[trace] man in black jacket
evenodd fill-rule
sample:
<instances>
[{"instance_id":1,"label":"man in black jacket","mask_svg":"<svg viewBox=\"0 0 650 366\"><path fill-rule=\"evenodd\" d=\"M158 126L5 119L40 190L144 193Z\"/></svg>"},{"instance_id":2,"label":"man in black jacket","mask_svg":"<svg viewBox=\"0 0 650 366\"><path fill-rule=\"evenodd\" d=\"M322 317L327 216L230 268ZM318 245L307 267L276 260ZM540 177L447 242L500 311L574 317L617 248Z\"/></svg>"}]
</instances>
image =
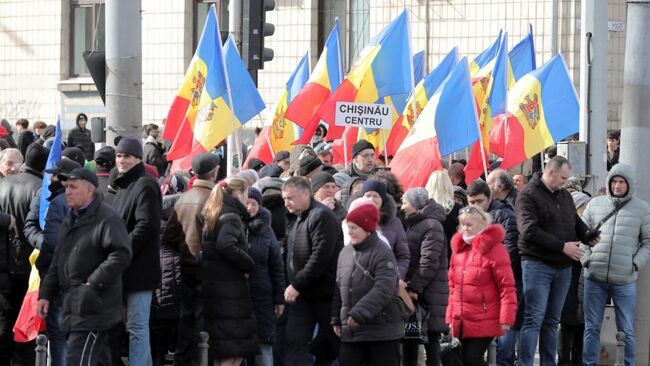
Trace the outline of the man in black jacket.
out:
<instances>
[{"instance_id":1,"label":"man in black jacket","mask_svg":"<svg viewBox=\"0 0 650 366\"><path fill-rule=\"evenodd\" d=\"M340 221L332 210L312 198L309 181L301 177L292 177L283 184L282 194L287 210L296 217L289 225L289 232L287 238L287 253L286 266L289 285L285 291L285 299L288 304L288 318L286 328L286 340L287 346L286 365L306 365L308 361L309 344L312 339L315 324L318 323L321 331L327 332L325 339L336 339L330 324L331 304L334 291L337 261L338 255L343 246L343 236Z\"/></svg>"},{"instance_id":2,"label":"man in black jacket","mask_svg":"<svg viewBox=\"0 0 650 366\"><path fill-rule=\"evenodd\" d=\"M108 329L120 321L122 289L121 275L129 264L131 253L125 225L121 217L96 194L97 178L93 173L83 168L76 168L71 173L58 175L66 190L65 197L70 210L66 216L60 229L59 244L56 249L55 256L39 290L38 313L43 319L47 316L51 301L56 298L58 293L63 293L63 329L68 334L66 364L71 365L97 365L100 360L110 362L107 344Z\"/></svg>"},{"instance_id":3,"label":"man in black jacket","mask_svg":"<svg viewBox=\"0 0 650 366\"><path fill-rule=\"evenodd\" d=\"M515 280L515 286L517 291L518 307L515 325L502 336L497 338L497 365L513 365L515 362L515 351L516 333L520 329L523 318L523 302L522 304L523 292L521 274L521 261L519 251L517 245L519 233L518 233L515 210L511 204L505 199L497 199L491 186L487 183L479 179L471 183L467 189L467 196L469 205L481 207L485 212L489 212L494 223L499 224L505 229L505 238L503 243L506 247L508 251Z\"/></svg>"},{"instance_id":4,"label":"man in black jacket","mask_svg":"<svg viewBox=\"0 0 650 366\"><path fill-rule=\"evenodd\" d=\"M578 239L584 240L587 227L577 215L571 194L562 188L564 183L571 175L571 165L564 157L556 156L549 160L542 175L536 174L517 199L517 222L519 233L518 246L521 254L524 297L524 318L521 330L519 364L525 366L533 365L536 348L539 339L540 364L555 364L557 345L557 331L562 309L571 281L571 262L579 260L583 253Z\"/></svg>"},{"instance_id":5,"label":"man in black jacket","mask_svg":"<svg viewBox=\"0 0 650 366\"><path fill-rule=\"evenodd\" d=\"M89 161L93 160L95 149L94 143L92 141L91 136L91 132L86 127L88 120L87 115L83 113L79 113L76 118L76 125L77 127L69 131L68 135L67 144L68 147L78 147L82 149L86 160Z\"/></svg>"},{"instance_id":6,"label":"man in black jacket","mask_svg":"<svg viewBox=\"0 0 650 366\"><path fill-rule=\"evenodd\" d=\"M158 286L161 276L159 253L160 226L162 199L160 189L153 177L146 172L142 157L143 152L140 138L126 137L120 140L116 149L116 168L118 173L111 186L117 190L111 204L125 221L133 255L131 264L125 272L123 280L127 306L127 317L126 328L130 335L129 350L129 364L138 365L148 365L152 363L149 338L149 323L152 292Z\"/></svg>"}]
</instances>

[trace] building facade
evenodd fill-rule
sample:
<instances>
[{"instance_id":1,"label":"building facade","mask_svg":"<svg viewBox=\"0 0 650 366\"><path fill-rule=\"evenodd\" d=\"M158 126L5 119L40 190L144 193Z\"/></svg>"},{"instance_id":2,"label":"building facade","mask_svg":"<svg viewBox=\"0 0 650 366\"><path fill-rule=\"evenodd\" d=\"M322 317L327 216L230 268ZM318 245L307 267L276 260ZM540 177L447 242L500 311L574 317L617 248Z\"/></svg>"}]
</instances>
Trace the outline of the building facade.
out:
<instances>
[{"instance_id":1,"label":"building facade","mask_svg":"<svg viewBox=\"0 0 650 366\"><path fill-rule=\"evenodd\" d=\"M533 28L538 66L552 57L553 1L557 3L557 48L565 57L577 90L579 90L580 20L580 0L575 0L428 0L276 0L276 9L269 14L267 21L275 25L275 34L267 40L266 46L274 49L276 57L259 72L259 89L268 108L261 114L263 120L272 118L276 103L289 76L303 55L310 51L313 66L336 17L340 18L344 60L347 69L368 41L405 8L410 12L413 52L426 51L426 67L429 71L455 46L470 60L493 42L500 29L508 31L510 47L526 35L530 24ZM91 117L104 115L104 107L85 66L82 55L84 51L104 50L104 0L0 0L0 117L13 122L20 117L53 123L59 115L65 129L73 128L76 114L84 111ZM162 123L192 57L209 5L215 2L220 18L223 35L227 34L228 25L227 14L228 0L142 0L142 123ZM620 123L623 87L626 5L624 0L608 0L610 28L609 37L609 69L608 124L610 128L618 128ZM264 122L254 119L249 126L259 126Z\"/></svg>"}]
</instances>

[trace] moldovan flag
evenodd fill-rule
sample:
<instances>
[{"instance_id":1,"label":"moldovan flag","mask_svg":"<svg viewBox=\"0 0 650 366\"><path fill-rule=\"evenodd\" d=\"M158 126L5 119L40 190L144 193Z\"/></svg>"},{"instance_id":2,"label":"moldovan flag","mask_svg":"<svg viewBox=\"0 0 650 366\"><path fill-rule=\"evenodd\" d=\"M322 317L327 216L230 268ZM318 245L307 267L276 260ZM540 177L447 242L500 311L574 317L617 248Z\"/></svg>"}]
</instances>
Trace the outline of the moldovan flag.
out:
<instances>
[{"instance_id":1,"label":"moldovan flag","mask_svg":"<svg viewBox=\"0 0 650 366\"><path fill-rule=\"evenodd\" d=\"M434 70L418 83L413 94L410 95L401 115L396 123L394 124L387 140L387 154L392 157L399 148L402 142L408 133L416 118L413 112L413 104L415 104L416 113L419 115L428 102L430 98L454 68L458 62L459 57L457 49L455 46Z\"/></svg>"},{"instance_id":2,"label":"moldovan flag","mask_svg":"<svg viewBox=\"0 0 650 366\"><path fill-rule=\"evenodd\" d=\"M247 167L248 161L253 158L257 158L268 164L272 161L275 154L279 151L283 150L290 151L292 148L292 143L297 137L297 131L298 127L292 122L285 118L285 114L287 107L306 84L310 74L309 57L309 53L306 53L299 63L297 67L291 75L286 85L281 97L277 105L275 114L271 125L263 128L250 151L246 162L243 166Z\"/></svg>"},{"instance_id":3,"label":"moldovan flag","mask_svg":"<svg viewBox=\"0 0 650 366\"><path fill-rule=\"evenodd\" d=\"M331 92L337 89L343 79L344 71L342 60L340 39L339 32L339 22L337 17L334 28L331 31L326 41L322 52L316 65L307 82L302 89L292 99L284 115L285 119L293 122L306 130L312 127L315 132L320 119L314 118L316 113L326 99L330 96Z\"/></svg>"},{"instance_id":4,"label":"moldovan flag","mask_svg":"<svg viewBox=\"0 0 650 366\"><path fill-rule=\"evenodd\" d=\"M40 250L34 249L29 258L31 269L28 284L28 288L15 324L13 328L14 336L14 341L22 343L29 342L35 339L39 333L45 331L45 319L39 317L36 310L40 284L40 279L38 271L35 265Z\"/></svg>"},{"instance_id":5,"label":"moldovan flag","mask_svg":"<svg viewBox=\"0 0 650 366\"><path fill-rule=\"evenodd\" d=\"M330 95L317 112L318 117L329 125L327 141L341 137L345 128L341 126L335 126L335 111L336 103L340 101L370 103L375 103L382 98L387 96L410 93L413 88L413 63L410 49L409 24L409 11L405 10L376 36L362 52L346 78L339 87Z\"/></svg>"},{"instance_id":6,"label":"moldovan flag","mask_svg":"<svg viewBox=\"0 0 650 366\"><path fill-rule=\"evenodd\" d=\"M192 143L192 131L205 85L207 80L208 72L221 74L212 76L210 80L213 84L212 89L221 89L225 91L225 77L222 65L221 43L218 20L213 4L209 9L204 27L197 48L186 73L184 80L180 87L168 113L162 137L173 142L177 140L184 142L183 148L173 146L168 155L168 160L173 160L188 153ZM212 69L213 58L217 58L216 69Z\"/></svg>"},{"instance_id":7,"label":"moldovan flag","mask_svg":"<svg viewBox=\"0 0 650 366\"><path fill-rule=\"evenodd\" d=\"M482 69L491 61L495 58L501 43L502 31L500 30L497 38L492 45L491 45L480 54L469 64L470 73L473 79L479 72Z\"/></svg>"},{"instance_id":8,"label":"moldovan flag","mask_svg":"<svg viewBox=\"0 0 650 366\"><path fill-rule=\"evenodd\" d=\"M390 165L392 171L400 180L405 189L413 187L424 187L432 171L442 168L440 158L467 146L479 138L478 125L467 60L463 57L444 82L436 91L418 117L406 138L395 155Z\"/></svg>"},{"instance_id":9,"label":"moldovan flag","mask_svg":"<svg viewBox=\"0 0 650 366\"><path fill-rule=\"evenodd\" d=\"M548 147L569 136L578 132L579 128L579 101L565 63L561 55L557 55L539 68L522 77L509 92L508 97L507 123L502 125L507 131L498 135L505 135L505 151L501 168L508 169L523 162Z\"/></svg>"}]
</instances>

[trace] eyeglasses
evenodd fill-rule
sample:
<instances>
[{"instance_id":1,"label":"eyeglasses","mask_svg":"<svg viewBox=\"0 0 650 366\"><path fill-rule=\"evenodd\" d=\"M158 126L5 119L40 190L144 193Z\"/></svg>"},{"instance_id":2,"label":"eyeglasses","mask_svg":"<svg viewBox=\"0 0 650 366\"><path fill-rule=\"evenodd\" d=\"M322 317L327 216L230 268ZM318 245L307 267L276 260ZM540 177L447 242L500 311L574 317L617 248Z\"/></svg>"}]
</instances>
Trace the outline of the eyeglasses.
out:
<instances>
[{"instance_id":1,"label":"eyeglasses","mask_svg":"<svg viewBox=\"0 0 650 366\"><path fill-rule=\"evenodd\" d=\"M472 206L465 206L459 210L459 214L463 214L472 212L476 213L480 213L480 212L476 207Z\"/></svg>"}]
</instances>

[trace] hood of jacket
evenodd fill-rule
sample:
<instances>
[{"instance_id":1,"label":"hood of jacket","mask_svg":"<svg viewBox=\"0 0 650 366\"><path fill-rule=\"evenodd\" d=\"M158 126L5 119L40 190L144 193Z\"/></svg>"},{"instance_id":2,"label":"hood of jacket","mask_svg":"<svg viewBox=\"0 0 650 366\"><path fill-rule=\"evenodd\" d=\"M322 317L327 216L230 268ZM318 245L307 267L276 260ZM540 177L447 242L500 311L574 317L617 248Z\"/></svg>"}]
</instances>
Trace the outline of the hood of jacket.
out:
<instances>
[{"instance_id":1,"label":"hood of jacket","mask_svg":"<svg viewBox=\"0 0 650 366\"><path fill-rule=\"evenodd\" d=\"M433 200L434 199L429 199L427 204L422 208L416 212L410 215L406 216L405 220L409 226L417 223L425 219L435 219L441 223L445 223L446 215L444 208Z\"/></svg>"},{"instance_id":2,"label":"hood of jacket","mask_svg":"<svg viewBox=\"0 0 650 366\"><path fill-rule=\"evenodd\" d=\"M482 255L488 252L496 245L502 243L505 237L505 231L501 225L497 224L493 224L488 226L474 238L471 245L476 247ZM453 236L451 245L454 252L456 253L460 251L463 247L467 245L462 238L462 233L458 232Z\"/></svg>"},{"instance_id":3,"label":"hood of jacket","mask_svg":"<svg viewBox=\"0 0 650 366\"><path fill-rule=\"evenodd\" d=\"M387 224L392 218L396 216L397 210L397 206L393 197L389 195L386 195L386 199L382 201L382 205L380 211L380 224L383 225Z\"/></svg>"},{"instance_id":4,"label":"hood of jacket","mask_svg":"<svg viewBox=\"0 0 650 366\"><path fill-rule=\"evenodd\" d=\"M85 130L85 128L81 128L81 126L79 126L79 121L81 116L85 117L87 124L89 121L89 120L86 114L82 113L79 113L76 118L75 123L78 128L82 130Z\"/></svg>"},{"instance_id":5,"label":"hood of jacket","mask_svg":"<svg viewBox=\"0 0 650 366\"><path fill-rule=\"evenodd\" d=\"M610 198L617 201L622 202L629 200L634 196L635 190L635 176L632 167L626 164L620 163L613 166L610 170L608 174L606 182L607 182L606 188L607 194ZM612 196L612 193L610 189L610 185L612 180L615 176L619 176L625 179L628 185L628 190L627 194L623 197L617 198Z\"/></svg>"},{"instance_id":6,"label":"hood of jacket","mask_svg":"<svg viewBox=\"0 0 650 366\"><path fill-rule=\"evenodd\" d=\"M12 135L13 133L13 129L11 125L8 120L4 119L1 119L3 120L0 120L0 125L6 129L9 135Z\"/></svg>"},{"instance_id":7,"label":"hood of jacket","mask_svg":"<svg viewBox=\"0 0 650 366\"><path fill-rule=\"evenodd\" d=\"M258 236L264 232L268 228L271 226L271 212L267 209L263 207L260 207L258 212L256 216L252 217L249 222L248 227L252 234Z\"/></svg>"}]
</instances>

